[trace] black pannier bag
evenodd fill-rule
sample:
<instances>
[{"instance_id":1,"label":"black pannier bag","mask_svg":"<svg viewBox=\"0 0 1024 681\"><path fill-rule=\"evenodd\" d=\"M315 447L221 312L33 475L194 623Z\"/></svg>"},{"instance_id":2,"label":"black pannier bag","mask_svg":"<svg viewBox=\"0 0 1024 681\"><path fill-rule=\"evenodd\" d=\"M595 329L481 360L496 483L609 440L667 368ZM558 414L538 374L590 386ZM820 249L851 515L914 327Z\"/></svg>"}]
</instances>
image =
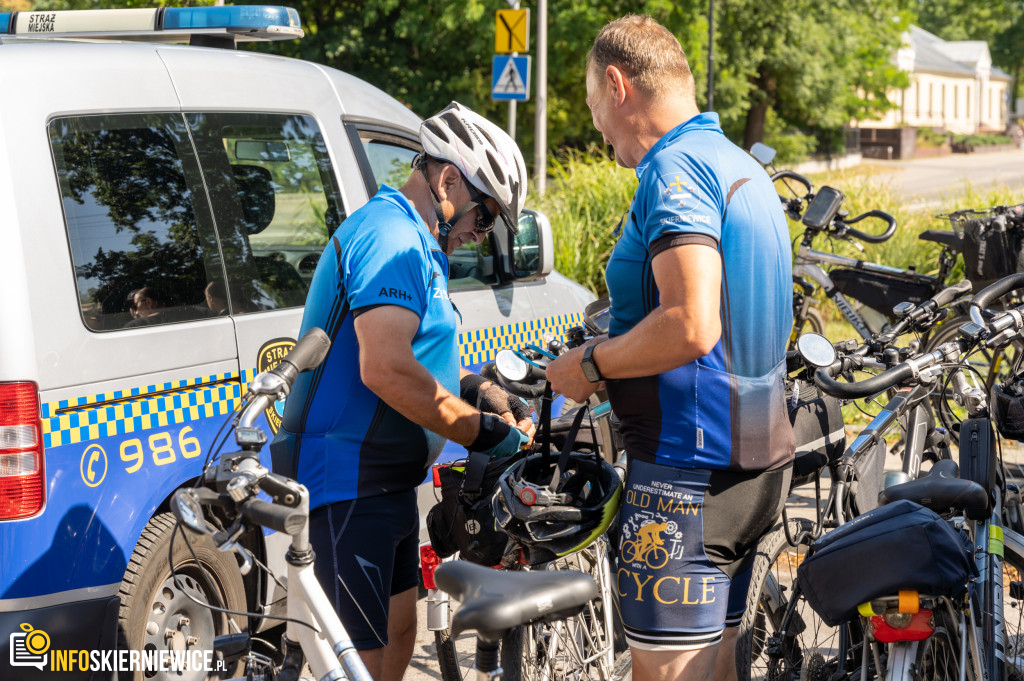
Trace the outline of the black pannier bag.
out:
<instances>
[{"instance_id":1,"label":"black pannier bag","mask_svg":"<svg viewBox=\"0 0 1024 681\"><path fill-rule=\"evenodd\" d=\"M814 546L814 552L798 568L797 579L808 602L828 626L835 626L856 616L858 606L875 598L895 595L901 590L915 590L925 595L959 597L966 591L969 578L978 576L970 540L937 514L911 501L901 500L879 507L824 535Z\"/></svg>"},{"instance_id":2,"label":"black pannier bag","mask_svg":"<svg viewBox=\"0 0 1024 681\"><path fill-rule=\"evenodd\" d=\"M791 488L811 482L816 473L829 463L838 460L846 449L846 439L840 401L836 398L825 394L814 384L808 381L788 379L785 394L790 421L793 427L796 445Z\"/></svg>"},{"instance_id":3,"label":"black pannier bag","mask_svg":"<svg viewBox=\"0 0 1024 681\"><path fill-rule=\"evenodd\" d=\"M490 567L500 563L509 539L496 523L491 507L491 495L500 476L511 465L523 457L523 453L493 461L486 455L475 452L469 454L467 459L436 467L435 471L440 479L441 500L430 509L427 516L427 528L432 547L440 557L446 558L458 551L462 559Z\"/></svg>"},{"instance_id":4,"label":"black pannier bag","mask_svg":"<svg viewBox=\"0 0 1024 681\"><path fill-rule=\"evenodd\" d=\"M1001 278L1024 271L1024 253L1021 248L1024 237L1021 227L1009 226L1003 231L994 230L991 218L957 220L954 225L963 231L963 254L965 269L965 277L972 282L973 290L978 291Z\"/></svg>"},{"instance_id":5,"label":"black pannier bag","mask_svg":"<svg viewBox=\"0 0 1024 681\"><path fill-rule=\"evenodd\" d=\"M848 298L858 301L878 311L890 319L894 319L893 308L901 302L911 302L917 305L930 298L936 288L934 279L924 275L906 274L900 275L879 273L849 268L835 268L829 271L829 275L838 290Z\"/></svg>"}]
</instances>

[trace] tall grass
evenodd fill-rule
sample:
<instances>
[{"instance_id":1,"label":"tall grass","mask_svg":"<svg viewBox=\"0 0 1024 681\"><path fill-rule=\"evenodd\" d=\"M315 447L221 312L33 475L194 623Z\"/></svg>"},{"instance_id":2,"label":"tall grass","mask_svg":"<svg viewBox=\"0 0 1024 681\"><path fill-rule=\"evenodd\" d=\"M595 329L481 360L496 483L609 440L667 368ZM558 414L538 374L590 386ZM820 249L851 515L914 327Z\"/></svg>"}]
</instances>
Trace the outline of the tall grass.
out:
<instances>
[{"instance_id":1,"label":"tall grass","mask_svg":"<svg viewBox=\"0 0 1024 681\"><path fill-rule=\"evenodd\" d=\"M553 163L546 195L532 200L532 207L544 212L551 219L555 246L555 269L584 285L600 297L607 293L604 277L604 270L615 242L614 233L621 219L628 210L637 182L634 171L619 167L603 151L595 150L588 154L576 152L567 153Z\"/></svg>"},{"instance_id":2,"label":"tall grass","mask_svg":"<svg viewBox=\"0 0 1024 681\"><path fill-rule=\"evenodd\" d=\"M606 295L604 269L615 242L614 232L628 209L637 182L634 171L621 168L600 149L589 153L567 152L552 164L547 192L542 198L532 191L531 206L548 214L554 231L556 269L591 289L596 295ZM948 222L934 216L960 209L1019 203L1023 197L1006 186L979 187L966 183L935 205L922 206L920 202L909 202L899 196L887 185L878 181L869 170L862 167L811 176L816 186L830 185L843 191L846 197L844 208L852 216L875 208L892 214L898 222L897 235L883 244L863 244L863 251L851 243L817 237L813 248L907 269L912 267L922 274L936 275L940 249L936 244L920 240L917 235L928 229L950 229ZM886 226L880 221L865 220L855 226L863 232L878 233ZM821 305L828 321L846 324L830 303ZM802 225L790 222L790 233L795 243L802 233ZM962 277L960 263L950 279L954 282ZM786 188L780 183L777 188L783 194Z\"/></svg>"}]
</instances>

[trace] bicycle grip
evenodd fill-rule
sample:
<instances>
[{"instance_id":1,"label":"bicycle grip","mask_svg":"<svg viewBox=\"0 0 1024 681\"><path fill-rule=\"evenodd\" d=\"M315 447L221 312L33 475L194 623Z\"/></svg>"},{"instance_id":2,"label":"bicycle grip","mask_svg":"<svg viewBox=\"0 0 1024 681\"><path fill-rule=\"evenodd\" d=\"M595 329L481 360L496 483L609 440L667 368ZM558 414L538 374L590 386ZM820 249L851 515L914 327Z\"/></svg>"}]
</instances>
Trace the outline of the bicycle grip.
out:
<instances>
[{"instance_id":1,"label":"bicycle grip","mask_svg":"<svg viewBox=\"0 0 1024 681\"><path fill-rule=\"evenodd\" d=\"M313 327L306 332L282 361L290 363L299 373L316 368L324 358L330 348L331 342L326 333L321 328Z\"/></svg>"},{"instance_id":2,"label":"bicycle grip","mask_svg":"<svg viewBox=\"0 0 1024 681\"><path fill-rule=\"evenodd\" d=\"M1015 274L999 280L984 289L975 295L971 301L971 307L979 308L979 311L989 306L992 301L1012 291L1020 288L1024 288L1024 274Z\"/></svg>"},{"instance_id":3,"label":"bicycle grip","mask_svg":"<svg viewBox=\"0 0 1024 681\"><path fill-rule=\"evenodd\" d=\"M941 290L932 298L937 308L943 307L962 295L970 293L972 289L972 285L970 281L966 279L953 286L948 287Z\"/></svg>"},{"instance_id":4,"label":"bicycle grip","mask_svg":"<svg viewBox=\"0 0 1024 681\"><path fill-rule=\"evenodd\" d=\"M823 392L841 399L854 399L874 395L890 388L900 382L913 376L913 371L907 363L902 363L889 370L865 380L852 383L845 383L834 380L827 369L818 369L814 375L814 382Z\"/></svg>"},{"instance_id":5,"label":"bicycle grip","mask_svg":"<svg viewBox=\"0 0 1024 681\"><path fill-rule=\"evenodd\" d=\"M246 519L261 526L291 535L296 534L302 530L306 522L307 515L298 510L269 503L256 499L252 499L240 505L239 512Z\"/></svg>"},{"instance_id":6,"label":"bicycle grip","mask_svg":"<svg viewBox=\"0 0 1024 681\"><path fill-rule=\"evenodd\" d=\"M870 243L882 243L888 240L895 234L897 227L897 222L893 216L883 211L877 210L871 210L855 217L843 221L848 226L867 218L877 218L885 221L888 225L886 231L881 234L873 235L865 233L851 227L848 227L848 233L858 239Z\"/></svg>"}]
</instances>

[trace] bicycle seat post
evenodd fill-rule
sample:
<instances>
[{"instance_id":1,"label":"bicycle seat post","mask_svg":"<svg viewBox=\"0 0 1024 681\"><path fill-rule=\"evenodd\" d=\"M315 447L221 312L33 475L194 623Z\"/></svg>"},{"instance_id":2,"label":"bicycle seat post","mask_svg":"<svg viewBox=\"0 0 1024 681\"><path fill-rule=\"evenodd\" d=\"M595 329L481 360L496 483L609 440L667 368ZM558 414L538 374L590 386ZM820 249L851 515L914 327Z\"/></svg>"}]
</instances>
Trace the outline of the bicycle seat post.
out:
<instances>
[{"instance_id":1,"label":"bicycle seat post","mask_svg":"<svg viewBox=\"0 0 1024 681\"><path fill-rule=\"evenodd\" d=\"M503 671L499 666L499 655L500 639L490 641L478 635L476 647L476 661L474 666L477 681L500 681Z\"/></svg>"}]
</instances>

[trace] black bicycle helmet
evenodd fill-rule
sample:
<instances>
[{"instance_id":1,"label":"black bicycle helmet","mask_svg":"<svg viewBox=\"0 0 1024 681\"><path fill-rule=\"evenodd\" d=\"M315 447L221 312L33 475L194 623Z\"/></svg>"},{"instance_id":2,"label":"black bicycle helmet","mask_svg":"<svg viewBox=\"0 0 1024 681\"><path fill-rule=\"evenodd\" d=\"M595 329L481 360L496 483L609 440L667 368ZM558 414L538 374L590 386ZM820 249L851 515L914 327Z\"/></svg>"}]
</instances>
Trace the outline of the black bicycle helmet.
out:
<instances>
[{"instance_id":1,"label":"black bicycle helmet","mask_svg":"<svg viewBox=\"0 0 1024 681\"><path fill-rule=\"evenodd\" d=\"M497 522L508 535L523 547L525 560L531 565L545 563L585 548L608 529L619 507L622 489L621 480L615 468L595 455L570 453L556 484L551 484L561 458L557 455L535 454L520 460L502 474L492 499L492 509Z\"/></svg>"}]
</instances>

